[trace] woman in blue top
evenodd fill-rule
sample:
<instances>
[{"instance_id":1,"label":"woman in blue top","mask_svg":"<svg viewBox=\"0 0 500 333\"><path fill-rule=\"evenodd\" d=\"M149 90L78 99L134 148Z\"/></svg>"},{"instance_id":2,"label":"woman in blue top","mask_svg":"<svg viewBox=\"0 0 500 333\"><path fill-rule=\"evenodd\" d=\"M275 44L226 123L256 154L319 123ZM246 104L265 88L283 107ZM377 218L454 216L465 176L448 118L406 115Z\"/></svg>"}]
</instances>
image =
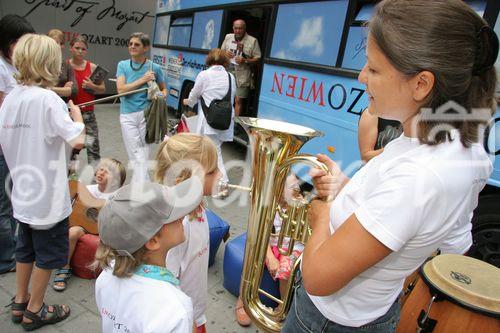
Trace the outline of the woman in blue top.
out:
<instances>
[{"instance_id":1,"label":"woman in blue top","mask_svg":"<svg viewBox=\"0 0 500 333\"><path fill-rule=\"evenodd\" d=\"M146 162L149 158L149 145L145 142L146 128L146 122L144 116L144 111L148 106L150 102L147 98L147 92L143 92L129 95L120 98L121 102L120 109L120 119L122 134L128 157L134 169L134 178L140 180L149 178L147 171ZM119 62L117 68L117 89L118 93L123 93L143 88L147 88L148 83L152 81L156 81L163 95L166 96L164 77L160 66L147 59L146 55L150 47L150 40L148 34L140 33L134 33L130 36L128 47L130 59Z\"/></svg>"}]
</instances>

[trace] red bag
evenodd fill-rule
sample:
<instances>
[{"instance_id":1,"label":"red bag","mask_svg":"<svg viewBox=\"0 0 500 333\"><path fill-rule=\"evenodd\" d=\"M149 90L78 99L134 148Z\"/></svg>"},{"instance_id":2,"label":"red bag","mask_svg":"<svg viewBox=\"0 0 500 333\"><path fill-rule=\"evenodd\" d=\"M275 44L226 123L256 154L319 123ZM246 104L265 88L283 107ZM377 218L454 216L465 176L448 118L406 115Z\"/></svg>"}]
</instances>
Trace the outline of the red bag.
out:
<instances>
[{"instance_id":1,"label":"red bag","mask_svg":"<svg viewBox=\"0 0 500 333\"><path fill-rule=\"evenodd\" d=\"M184 116L182 116L177 126L177 128L176 132L179 133L189 133L190 131Z\"/></svg>"},{"instance_id":2,"label":"red bag","mask_svg":"<svg viewBox=\"0 0 500 333\"><path fill-rule=\"evenodd\" d=\"M78 241L76 245L75 251L72 257L71 261L71 265L72 273L77 276L81 278L88 279L93 279L97 278L101 271L101 270L94 271L88 267L94 262L95 256L96 251L100 241L99 237L95 235L89 234L84 234Z\"/></svg>"}]
</instances>

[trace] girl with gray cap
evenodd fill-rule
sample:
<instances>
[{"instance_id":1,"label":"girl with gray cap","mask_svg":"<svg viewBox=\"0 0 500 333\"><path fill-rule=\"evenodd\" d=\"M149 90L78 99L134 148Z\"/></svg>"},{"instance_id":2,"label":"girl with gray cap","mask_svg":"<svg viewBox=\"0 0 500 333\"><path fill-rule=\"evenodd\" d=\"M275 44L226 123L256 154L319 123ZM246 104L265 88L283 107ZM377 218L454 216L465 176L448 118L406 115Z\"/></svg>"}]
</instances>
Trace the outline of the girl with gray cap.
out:
<instances>
[{"instance_id":1,"label":"girl with gray cap","mask_svg":"<svg viewBox=\"0 0 500 333\"><path fill-rule=\"evenodd\" d=\"M178 287L179 281L166 267L166 259L168 251L185 240L182 223L183 218L199 206L202 196L202 183L196 176L171 187L153 183L135 183L123 187L116 192L101 210L99 216L99 233L101 242L96 252L96 265L103 269L96 283L96 302L102 318L102 332L116 332L118 327L123 332L191 332L193 328L193 309L191 301Z\"/></svg>"}]
</instances>

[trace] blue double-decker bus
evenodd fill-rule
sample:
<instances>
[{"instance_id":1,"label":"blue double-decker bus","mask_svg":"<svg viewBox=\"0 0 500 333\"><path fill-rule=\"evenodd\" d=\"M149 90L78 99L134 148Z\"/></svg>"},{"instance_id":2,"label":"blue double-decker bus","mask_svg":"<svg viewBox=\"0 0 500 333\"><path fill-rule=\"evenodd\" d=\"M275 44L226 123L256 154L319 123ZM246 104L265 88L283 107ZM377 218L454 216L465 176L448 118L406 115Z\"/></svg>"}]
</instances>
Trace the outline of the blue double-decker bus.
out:
<instances>
[{"instance_id":1,"label":"blue double-decker bus","mask_svg":"<svg viewBox=\"0 0 500 333\"><path fill-rule=\"evenodd\" d=\"M246 1L224 0L158 0L156 11L152 55L153 61L163 67L167 78L168 107L178 113L183 113L182 99L187 97L198 73L205 68L205 56L211 48L220 47L226 34L232 32L232 22L236 19L244 19L247 24L247 33L257 38L262 51L261 63L254 68L253 75L255 86L251 93L245 115L286 121L306 126L323 132L325 136L311 141L301 149L306 153L326 153L339 163L346 173L351 174L359 167L360 156L357 139L357 130L360 113L368 106L368 99L362 84L357 81L357 77L365 62L366 31L363 25L371 18L376 1L366 0L336 0L322 1L264 0ZM474 219L474 251L476 256L500 266L500 162L494 158L500 151L500 111L497 112L486 133L484 145L494 161L494 171L481 195ZM466 2L487 21L500 36L499 7L496 0L476 0Z\"/></svg>"}]
</instances>

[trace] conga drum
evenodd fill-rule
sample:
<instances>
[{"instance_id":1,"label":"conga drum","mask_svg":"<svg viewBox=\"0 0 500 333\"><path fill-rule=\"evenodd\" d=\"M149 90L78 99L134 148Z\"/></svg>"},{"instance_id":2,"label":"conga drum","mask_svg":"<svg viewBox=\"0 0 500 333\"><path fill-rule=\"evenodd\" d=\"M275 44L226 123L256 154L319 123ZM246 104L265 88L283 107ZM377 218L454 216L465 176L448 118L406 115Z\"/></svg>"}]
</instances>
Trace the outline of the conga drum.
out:
<instances>
[{"instance_id":1,"label":"conga drum","mask_svg":"<svg viewBox=\"0 0 500 333\"><path fill-rule=\"evenodd\" d=\"M418 332L478 332L483 333L500 332L500 269L494 266L479 260L461 255L446 254L437 256L424 264L421 270L421 276L405 303L401 312L401 319L397 329L397 333Z\"/></svg>"}]
</instances>

